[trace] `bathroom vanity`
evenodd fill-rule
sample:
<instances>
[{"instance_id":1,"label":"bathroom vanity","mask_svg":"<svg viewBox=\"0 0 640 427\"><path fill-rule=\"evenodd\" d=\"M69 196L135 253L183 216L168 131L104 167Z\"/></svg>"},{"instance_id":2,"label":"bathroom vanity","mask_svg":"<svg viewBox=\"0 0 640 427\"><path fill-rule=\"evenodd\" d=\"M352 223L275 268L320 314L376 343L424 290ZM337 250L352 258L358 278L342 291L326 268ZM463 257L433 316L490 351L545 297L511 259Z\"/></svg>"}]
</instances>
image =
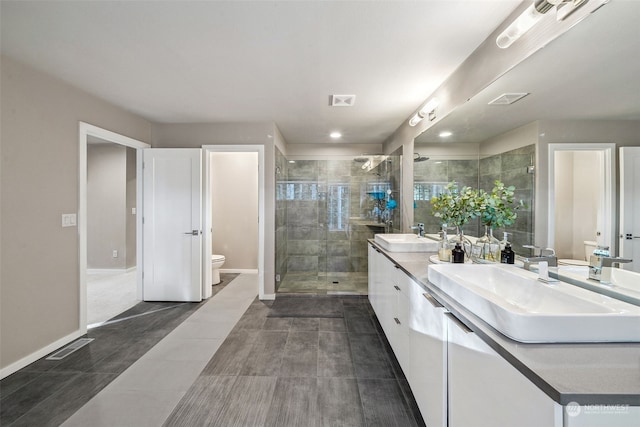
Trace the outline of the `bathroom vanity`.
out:
<instances>
[{"instance_id":1,"label":"bathroom vanity","mask_svg":"<svg viewBox=\"0 0 640 427\"><path fill-rule=\"evenodd\" d=\"M387 338L410 385L427 426L533 426L579 427L586 426L640 426L640 342L547 342L525 343L509 338L476 314L465 304L474 298L458 294L454 297L429 281L429 257L433 252L388 252L373 240L369 242L369 299ZM635 324L637 311L632 308L629 312L631 325L638 327L639 331L627 330L631 341L640 336L640 322Z\"/></svg>"}]
</instances>

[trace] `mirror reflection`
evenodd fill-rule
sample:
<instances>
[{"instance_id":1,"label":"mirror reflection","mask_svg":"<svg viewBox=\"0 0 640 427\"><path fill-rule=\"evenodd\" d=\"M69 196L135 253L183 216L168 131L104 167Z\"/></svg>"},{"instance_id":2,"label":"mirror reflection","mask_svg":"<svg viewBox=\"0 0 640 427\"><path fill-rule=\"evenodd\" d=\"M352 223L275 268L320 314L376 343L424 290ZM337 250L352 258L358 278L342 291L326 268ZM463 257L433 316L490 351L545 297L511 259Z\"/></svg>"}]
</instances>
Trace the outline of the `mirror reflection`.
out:
<instances>
[{"instance_id":1,"label":"mirror reflection","mask_svg":"<svg viewBox=\"0 0 640 427\"><path fill-rule=\"evenodd\" d=\"M633 23L638 13L628 2L610 2L596 13L510 70L448 115L435 123L415 139L414 151L430 160L414 164L416 206L414 220L429 225L431 232L437 231L437 221L431 217L427 200L444 182L454 180L465 186L474 180L473 152L477 155L477 187L488 190L497 176L507 185L515 185L517 194L530 208L518 213L519 218L512 231L515 252L524 256L532 255L528 249L521 250L523 244L556 247L559 258L585 260L585 241L611 246L611 254L640 259L640 239L627 241L622 237L630 233L621 229L639 229L640 214L628 212L632 203L622 203L628 188L621 192L603 184L605 180L620 181L620 170L625 168L618 152L621 147L640 147L640 104L636 101L640 88L640 61L637 52L640 28ZM592 169L596 182L586 185L572 174L572 188L554 178L550 156L554 145L569 143L584 146L594 146L599 143L613 143L614 174L601 176ZM492 101L510 93L524 93L528 95L510 104L490 105ZM586 200L601 192L599 199L608 198L615 202L608 206ZM579 164L582 172L589 159L575 154L572 165ZM477 224L468 224L464 234L482 233ZM571 213L571 220L555 209L556 205ZM467 157L460 157L461 147L467 147ZM625 209L616 210L615 198ZM560 172L568 174L568 167L560 167ZM447 137L441 136L445 131L451 134ZM496 237L503 238L499 229ZM466 168L458 167L467 161Z\"/></svg>"}]
</instances>

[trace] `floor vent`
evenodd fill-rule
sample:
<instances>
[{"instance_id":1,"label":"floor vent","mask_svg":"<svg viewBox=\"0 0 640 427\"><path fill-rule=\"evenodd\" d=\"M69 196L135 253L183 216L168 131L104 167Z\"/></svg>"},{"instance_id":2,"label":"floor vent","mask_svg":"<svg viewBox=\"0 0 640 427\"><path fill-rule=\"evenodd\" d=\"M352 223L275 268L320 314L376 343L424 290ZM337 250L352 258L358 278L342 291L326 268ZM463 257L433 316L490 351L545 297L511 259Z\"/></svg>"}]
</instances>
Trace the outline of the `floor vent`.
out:
<instances>
[{"instance_id":1,"label":"floor vent","mask_svg":"<svg viewBox=\"0 0 640 427\"><path fill-rule=\"evenodd\" d=\"M59 350L45 359L48 360L61 360L76 351L88 344L94 340L94 338L80 338L67 346Z\"/></svg>"}]
</instances>

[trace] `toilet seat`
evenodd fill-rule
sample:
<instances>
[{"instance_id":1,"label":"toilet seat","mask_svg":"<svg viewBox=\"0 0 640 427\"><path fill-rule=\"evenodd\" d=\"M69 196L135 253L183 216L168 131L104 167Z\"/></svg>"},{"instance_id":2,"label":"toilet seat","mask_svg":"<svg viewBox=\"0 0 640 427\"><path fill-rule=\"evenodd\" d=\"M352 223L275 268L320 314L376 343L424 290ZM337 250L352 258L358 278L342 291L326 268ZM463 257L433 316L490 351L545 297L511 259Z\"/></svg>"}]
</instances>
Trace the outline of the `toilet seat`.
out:
<instances>
[{"instance_id":1,"label":"toilet seat","mask_svg":"<svg viewBox=\"0 0 640 427\"><path fill-rule=\"evenodd\" d=\"M213 263L214 262L218 262L225 261L225 256L223 255L219 255L213 254L211 259Z\"/></svg>"}]
</instances>

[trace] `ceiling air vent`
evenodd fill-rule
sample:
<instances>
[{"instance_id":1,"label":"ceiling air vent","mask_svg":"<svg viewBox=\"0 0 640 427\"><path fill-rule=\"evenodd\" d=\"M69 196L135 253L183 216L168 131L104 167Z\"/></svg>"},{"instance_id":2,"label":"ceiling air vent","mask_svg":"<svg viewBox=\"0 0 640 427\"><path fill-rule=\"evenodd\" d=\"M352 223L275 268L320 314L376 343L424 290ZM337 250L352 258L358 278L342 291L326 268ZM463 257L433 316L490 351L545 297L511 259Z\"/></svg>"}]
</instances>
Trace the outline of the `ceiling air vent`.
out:
<instances>
[{"instance_id":1,"label":"ceiling air vent","mask_svg":"<svg viewBox=\"0 0 640 427\"><path fill-rule=\"evenodd\" d=\"M354 105L355 101L355 95L331 95L330 98L330 106L337 107L350 107Z\"/></svg>"},{"instance_id":2,"label":"ceiling air vent","mask_svg":"<svg viewBox=\"0 0 640 427\"><path fill-rule=\"evenodd\" d=\"M528 93L505 93L496 98L488 103L488 105L508 105L512 104L530 94Z\"/></svg>"}]
</instances>

